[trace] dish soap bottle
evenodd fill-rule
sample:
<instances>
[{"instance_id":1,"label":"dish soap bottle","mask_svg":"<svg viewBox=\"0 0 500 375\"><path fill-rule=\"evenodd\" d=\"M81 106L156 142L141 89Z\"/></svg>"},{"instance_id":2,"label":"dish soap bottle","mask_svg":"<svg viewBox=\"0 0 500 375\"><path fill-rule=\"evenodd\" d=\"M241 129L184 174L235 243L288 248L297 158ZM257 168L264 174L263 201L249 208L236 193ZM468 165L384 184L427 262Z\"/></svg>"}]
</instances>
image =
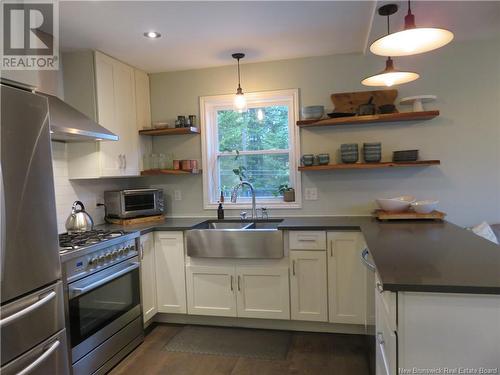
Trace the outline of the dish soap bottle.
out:
<instances>
[{"instance_id":1,"label":"dish soap bottle","mask_svg":"<svg viewBox=\"0 0 500 375\"><path fill-rule=\"evenodd\" d=\"M224 218L224 211L223 206L221 202L219 202L219 205L217 211L217 216L218 220L223 220Z\"/></svg>"}]
</instances>

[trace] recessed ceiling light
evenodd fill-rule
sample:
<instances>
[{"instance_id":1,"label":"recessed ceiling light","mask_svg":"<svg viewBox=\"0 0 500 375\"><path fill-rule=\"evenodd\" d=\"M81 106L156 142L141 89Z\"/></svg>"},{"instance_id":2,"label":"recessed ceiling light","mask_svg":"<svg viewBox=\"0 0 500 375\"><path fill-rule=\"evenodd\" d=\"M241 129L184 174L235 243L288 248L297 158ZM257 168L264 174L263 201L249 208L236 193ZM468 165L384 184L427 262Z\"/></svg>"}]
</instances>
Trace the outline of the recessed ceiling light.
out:
<instances>
[{"instance_id":1,"label":"recessed ceiling light","mask_svg":"<svg viewBox=\"0 0 500 375\"><path fill-rule=\"evenodd\" d=\"M158 32L153 31L149 31L144 33L144 36L151 39L160 38L161 36L162 35Z\"/></svg>"}]
</instances>

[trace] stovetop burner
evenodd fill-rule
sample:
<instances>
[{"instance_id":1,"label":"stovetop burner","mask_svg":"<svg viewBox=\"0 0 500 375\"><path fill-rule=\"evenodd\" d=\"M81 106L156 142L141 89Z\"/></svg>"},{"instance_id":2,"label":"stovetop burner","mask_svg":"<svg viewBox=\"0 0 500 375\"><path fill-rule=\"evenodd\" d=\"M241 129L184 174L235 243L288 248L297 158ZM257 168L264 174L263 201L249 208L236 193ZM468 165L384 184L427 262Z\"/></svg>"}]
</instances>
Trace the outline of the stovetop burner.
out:
<instances>
[{"instance_id":1,"label":"stovetop burner","mask_svg":"<svg viewBox=\"0 0 500 375\"><path fill-rule=\"evenodd\" d=\"M64 233L59 235L59 244L61 252L79 249L79 248L91 245L118 237L122 236L126 233L122 231L89 230L91 231L68 233Z\"/></svg>"}]
</instances>

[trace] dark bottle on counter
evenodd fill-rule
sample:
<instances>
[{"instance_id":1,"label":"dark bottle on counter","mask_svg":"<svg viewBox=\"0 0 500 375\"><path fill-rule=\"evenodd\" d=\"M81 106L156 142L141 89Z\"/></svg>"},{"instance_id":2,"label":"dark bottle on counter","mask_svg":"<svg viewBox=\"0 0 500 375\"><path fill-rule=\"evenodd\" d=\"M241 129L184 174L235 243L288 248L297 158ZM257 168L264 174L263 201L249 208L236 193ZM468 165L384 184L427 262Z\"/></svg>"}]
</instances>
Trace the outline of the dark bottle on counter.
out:
<instances>
[{"instance_id":1,"label":"dark bottle on counter","mask_svg":"<svg viewBox=\"0 0 500 375\"><path fill-rule=\"evenodd\" d=\"M224 218L224 211L222 203L219 202L219 205L217 211L217 217L219 220L223 220Z\"/></svg>"}]
</instances>

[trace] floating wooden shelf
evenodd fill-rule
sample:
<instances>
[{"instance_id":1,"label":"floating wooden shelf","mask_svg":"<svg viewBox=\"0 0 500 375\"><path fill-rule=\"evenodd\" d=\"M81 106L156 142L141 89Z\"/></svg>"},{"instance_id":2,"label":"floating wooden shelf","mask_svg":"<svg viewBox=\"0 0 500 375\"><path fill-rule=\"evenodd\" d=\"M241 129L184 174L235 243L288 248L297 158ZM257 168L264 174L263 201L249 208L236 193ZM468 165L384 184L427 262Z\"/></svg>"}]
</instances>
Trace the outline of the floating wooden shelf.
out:
<instances>
[{"instance_id":1,"label":"floating wooden shelf","mask_svg":"<svg viewBox=\"0 0 500 375\"><path fill-rule=\"evenodd\" d=\"M305 120L297 121L297 126L302 127L317 127L356 124L365 124L387 122L415 121L418 120L428 120L440 115L440 113L437 109L432 111L407 112L388 114L383 114L359 116L336 118L332 118L320 120Z\"/></svg>"},{"instance_id":2,"label":"floating wooden shelf","mask_svg":"<svg viewBox=\"0 0 500 375\"><path fill-rule=\"evenodd\" d=\"M346 169L344 170L355 169L375 169L388 168L411 167L420 167L436 165L440 165L440 160L421 160L423 161L409 162L391 162L369 163L357 163L347 164L349 163L337 164L320 165L312 166L300 166L298 171L308 171L331 170L339 170Z\"/></svg>"},{"instance_id":3,"label":"floating wooden shelf","mask_svg":"<svg viewBox=\"0 0 500 375\"><path fill-rule=\"evenodd\" d=\"M184 170L164 169L150 169L152 170L147 170L141 171L141 175L144 176L165 175L181 175L200 174L202 169L198 169L189 171Z\"/></svg>"},{"instance_id":4,"label":"floating wooden shelf","mask_svg":"<svg viewBox=\"0 0 500 375\"><path fill-rule=\"evenodd\" d=\"M139 134L143 135L158 136L172 135L191 134L198 134L200 133L200 129L196 127L186 127L184 128L158 128L144 129L139 131Z\"/></svg>"}]
</instances>

